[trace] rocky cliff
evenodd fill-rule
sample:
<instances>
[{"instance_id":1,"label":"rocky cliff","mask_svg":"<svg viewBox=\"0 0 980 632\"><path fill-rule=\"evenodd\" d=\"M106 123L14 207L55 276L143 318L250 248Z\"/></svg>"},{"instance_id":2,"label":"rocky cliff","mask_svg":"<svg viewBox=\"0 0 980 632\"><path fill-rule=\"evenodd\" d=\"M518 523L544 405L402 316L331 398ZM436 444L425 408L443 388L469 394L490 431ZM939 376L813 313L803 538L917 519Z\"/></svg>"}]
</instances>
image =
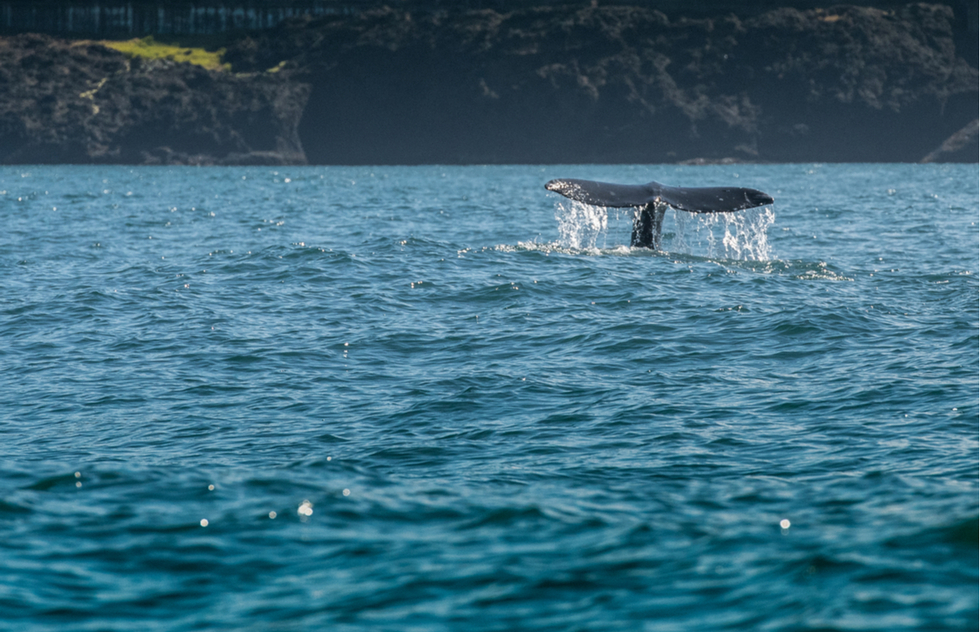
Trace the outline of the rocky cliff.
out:
<instances>
[{"instance_id":1,"label":"rocky cliff","mask_svg":"<svg viewBox=\"0 0 980 632\"><path fill-rule=\"evenodd\" d=\"M955 48L950 8L915 3L892 11L845 6L807 11L780 9L746 18L671 19L654 9L623 6L572 8L540 7L513 11L409 12L384 9L354 15L292 21L230 40L225 58L234 71L206 70L186 64L131 59L95 44L22 36L0 40L0 162L251 163L385 164L404 163L770 161L860 161L977 160L978 74Z\"/></svg>"},{"instance_id":2,"label":"rocky cliff","mask_svg":"<svg viewBox=\"0 0 980 632\"><path fill-rule=\"evenodd\" d=\"M0 39L0 163L239 164L305 163L297 128L309 94L309 86L272 73L237 74L208 70L192 64L158 60L129 59L116 51L91 42L71 42L40 35L24 35Z\"/></svg>"}]
</instances>

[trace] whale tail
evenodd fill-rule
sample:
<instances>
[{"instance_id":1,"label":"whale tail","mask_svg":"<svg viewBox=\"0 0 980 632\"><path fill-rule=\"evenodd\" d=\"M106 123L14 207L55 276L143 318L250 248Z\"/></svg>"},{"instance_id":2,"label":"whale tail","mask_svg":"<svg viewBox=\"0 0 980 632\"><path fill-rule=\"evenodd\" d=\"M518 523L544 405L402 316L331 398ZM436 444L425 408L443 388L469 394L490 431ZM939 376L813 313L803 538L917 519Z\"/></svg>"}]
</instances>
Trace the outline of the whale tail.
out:
<instances>
[{"instance_id":1,"label":"whale tail","mask_svg":"<svg viewBox=\"0 0 980 632\"><path fill-rule=\"evenodd\" d=\"M545 188L576 201L599 206L622 208L627 207L642 207L660 202L678 210L696 213L734 212L745 209L772 204L774 198L763 192L755 189L736 187L673 187L654 182L641 185L626 185L575 179L557 179L547 182Z\"/></svg>"},{"instance_id":2,"label":"whale tail","mask_svg":"<svg viewBox=\"0 0 980 632\"><path fill-rule=\"evenodd\" d=\"M772 204L774 198L763 192L755 189L736 187L672 187L653 182L641 185L626 185L575 179L557 179L547 182L545 188L573 200L593 205L618 208L636 207L630 246L660 249L660 231L666 207L693 213L719 213L732 212Z\"/></svg>"}]
</instances>

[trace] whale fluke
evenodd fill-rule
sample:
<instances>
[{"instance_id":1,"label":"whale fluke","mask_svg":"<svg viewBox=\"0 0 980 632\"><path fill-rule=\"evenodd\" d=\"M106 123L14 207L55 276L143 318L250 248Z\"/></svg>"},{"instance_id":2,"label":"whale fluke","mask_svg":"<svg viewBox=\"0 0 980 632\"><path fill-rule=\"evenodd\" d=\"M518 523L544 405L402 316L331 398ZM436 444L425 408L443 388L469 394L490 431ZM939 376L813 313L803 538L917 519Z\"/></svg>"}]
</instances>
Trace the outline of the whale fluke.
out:
<instances>
[{"instance_id":1,"label":"whale fluke","mask_svg":"<svg viewBox=\"0 0 980 632\"><path fill-rule=\"evenodd\" d=\"M622 208L627 207L642 207L660 202L678 210L696 213L734 212L745 209L772 204L774 198L763 192L755 189L736 187L673 187L654 182L641 185L626 185L575 179L557 179L547 182L545 188L576 201L599 206Z\"/></svg>"},{"instance_id":2,"label":"whale fluke","mask_svg":"<svg viewBox=\"0 0 980 632\"><path fill-rule=\"evenodd\" d=\"M671 187L655 182L639 185L627 185L576 179L554 179L545 184L545 188L576 201L599 206L620 208L629 207L636 208L631 239L631 247L660 248L662 222L667 207L694 213L716 213L733 212L774 203L773 198L764 192L755 189L736 187Z\"/></svg>"}]
</instances>

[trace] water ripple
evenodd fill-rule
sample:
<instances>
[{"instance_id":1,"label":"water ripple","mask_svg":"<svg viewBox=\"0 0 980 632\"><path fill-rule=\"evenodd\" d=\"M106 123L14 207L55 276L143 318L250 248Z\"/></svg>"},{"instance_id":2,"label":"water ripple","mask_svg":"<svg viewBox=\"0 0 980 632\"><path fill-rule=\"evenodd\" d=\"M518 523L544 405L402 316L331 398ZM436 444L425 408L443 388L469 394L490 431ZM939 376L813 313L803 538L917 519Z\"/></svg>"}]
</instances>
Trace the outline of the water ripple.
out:
<instances>
[{"instance_id":1,"label":"water ripple","mask_svg":"<svg viewBox=\"0 0 980 632\"><path fill-rule=\"evenodd\" d=\"M742 165L705 167L649 166L157 169L64 167L0 168L0 210L7 230L0 240L0 437L0 549L6 571L0 581L0 629L62 630L127 629L610 629L976 629L976 595L979 300L976 165ZM737 176L780 200L773 208L714 220L670 214L664 252L629 248L630 214L561 205L540 188L551 177L669 182L681 186L728 183Z\"/></svg>"}]
</instances>

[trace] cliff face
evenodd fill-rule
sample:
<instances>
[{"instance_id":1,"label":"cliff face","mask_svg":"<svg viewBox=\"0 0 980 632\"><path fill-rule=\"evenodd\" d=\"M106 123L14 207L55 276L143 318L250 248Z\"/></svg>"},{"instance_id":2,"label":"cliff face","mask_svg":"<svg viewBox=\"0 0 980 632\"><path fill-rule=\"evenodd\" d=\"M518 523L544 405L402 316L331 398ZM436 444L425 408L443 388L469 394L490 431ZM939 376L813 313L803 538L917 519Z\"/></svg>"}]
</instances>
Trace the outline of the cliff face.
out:
<instances>
[{"instance_id":1,"label":"cliff face","mask_svg":"<svg viewBox=\"0 0 980 632\"><path fill-rule=\"evenodd\" d=\"M0 40L0 162L302 162L329 164L401 163L674 162L689 160L860 161L977 160L978 72L955 53L951 11L944 6L910 5L892 12L853 7L808 11L781 9L743 20L735 17L674 21L652 9L619 6L576 9L541 7L509 12L409 13L387 9L355 15L296 21L231 42L225 57L237 74L163 62L139 63L96 45L77 45L32 35Z\"/></svg>"},{"instance_id":2,"label":"cliff face","mask_svg":"<svg viewBox=\"0 0 980 632\"><path fill-rule=\"evenodd\" d=\"M305 163L297 128L309 93L308 86L274 74L237 75L161 60L127 59L124 55L94 43L73 43L36 34L0 39L0 163L245 164Z\"/></svg>"},{"instance_id":3,"label":"cliff face","mask_svg":"<svg viewBox=\"0 0 980 632\"><path fill-rule=\"evenodd\" d=\"M502 14L483 10L452 17L381 11L354 19L329 19L286 27L230 50L232 63L264 65L302 49L293 59L314 87L300 130L309 158L317 162L669 162L701 158L779 161L916 161L978 115L977 71L955 56L951 27L952 13L947 7L911 5L894 14L867 8L841 7L831 11L776 10L744 21L732 16L715 19L671 21L659 11L629 7L604 7L573 10L541 8Z\"/></svg>"}]
</instances>

